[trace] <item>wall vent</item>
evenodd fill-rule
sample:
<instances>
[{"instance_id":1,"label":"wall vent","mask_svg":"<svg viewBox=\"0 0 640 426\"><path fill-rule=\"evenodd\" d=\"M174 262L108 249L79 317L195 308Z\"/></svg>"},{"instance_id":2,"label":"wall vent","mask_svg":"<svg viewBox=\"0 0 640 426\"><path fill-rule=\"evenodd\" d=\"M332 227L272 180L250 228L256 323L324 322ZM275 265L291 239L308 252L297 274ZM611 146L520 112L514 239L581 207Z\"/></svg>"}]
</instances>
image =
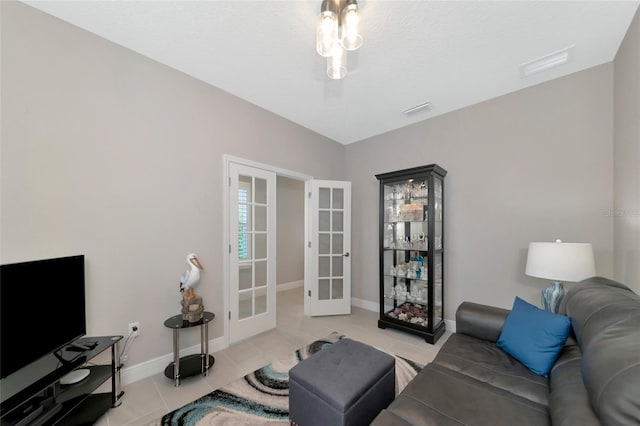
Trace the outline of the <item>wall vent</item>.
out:
<instances>
[{"instance_id":1,"label":"wall vent","mask_svg":"<svg viewBox=\"0 0 640 426\"><path fill-rule=\"evenodd\" d=\"M409 108L403 111L403 115L404 114L408 116L419 112L430 111L432 108L432 103L430 102L425 102L425 103Z\"/></svg>"},{"instance_id":2,"label":"wall vent","mask_svg":"<svg viewBox=\"0 0 640 426\"><path fill-rule=\"evenodd\" d=\"M569 62L573 55L574 45L568 47L554 52L544 56L520 65L520 71L521 79L559 66Z\"/></svg>"}]
</instances>

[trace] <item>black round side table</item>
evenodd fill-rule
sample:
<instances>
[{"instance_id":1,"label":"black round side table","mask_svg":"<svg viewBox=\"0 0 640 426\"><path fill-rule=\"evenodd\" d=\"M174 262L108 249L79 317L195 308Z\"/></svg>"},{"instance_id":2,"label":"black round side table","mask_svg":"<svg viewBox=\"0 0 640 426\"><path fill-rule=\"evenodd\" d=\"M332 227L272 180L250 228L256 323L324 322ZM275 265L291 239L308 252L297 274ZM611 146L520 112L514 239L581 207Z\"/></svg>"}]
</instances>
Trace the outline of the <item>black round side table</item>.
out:
<instances>
[{"instance_id":1,"label":"black round side table","mask_svg":"<svg viewBox=\"0 0 640 426\"><path fill-rule=\"evenodd\" d=\"M190 377L199 374L208 375L209 370L213 365L215 361L214 357L208 353L208 324L215 318L215 314L204 311L203 318L196 322L191 323L186 320L183 320L182 315L176 315L167 319L164 323L165 327L173 329L173 350L174 360L165 369L164 373L166 377L174 380L176 387L180 385L180 378L185 377ZM195 327L200 325L201 337L201 350L199 354L188 355L180 358L179 351L179 334L181 329Z\"/></svg>"}]
</instances>

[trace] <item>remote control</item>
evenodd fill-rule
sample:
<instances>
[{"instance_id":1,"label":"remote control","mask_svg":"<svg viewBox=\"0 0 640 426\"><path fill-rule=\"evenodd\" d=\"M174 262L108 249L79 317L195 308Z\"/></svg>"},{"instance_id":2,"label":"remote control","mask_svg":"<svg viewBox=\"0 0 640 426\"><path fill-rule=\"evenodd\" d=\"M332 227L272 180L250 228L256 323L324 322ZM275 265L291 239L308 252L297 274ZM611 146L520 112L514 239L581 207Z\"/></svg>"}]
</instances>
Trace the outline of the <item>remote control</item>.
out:
<instances>
[{"instance_id":1,"label":"remote control","mask_svg":"<svg viewBox=\"0 0 640 426\"><path fill-rule=\"evenodd\" d=\"M86 351L91 349L90 347L83 344L74 342L75 343L71 343L67 348L67 350L71 351L76 352Z\"/></svg>"}]
</instances>

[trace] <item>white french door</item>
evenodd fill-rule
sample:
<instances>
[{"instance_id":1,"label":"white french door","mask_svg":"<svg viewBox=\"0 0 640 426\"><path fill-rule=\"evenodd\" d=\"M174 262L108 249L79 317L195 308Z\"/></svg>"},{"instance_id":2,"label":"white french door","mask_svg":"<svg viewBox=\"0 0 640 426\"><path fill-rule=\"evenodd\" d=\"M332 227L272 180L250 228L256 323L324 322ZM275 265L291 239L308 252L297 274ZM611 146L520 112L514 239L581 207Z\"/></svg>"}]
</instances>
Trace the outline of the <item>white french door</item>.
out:
<instances>
[{"instance_id":1,"label":"white french door","mask_svg":"<svg viewBox=\"0 0 640 426\"><path fill-rule=\"evenodd\" d=\"M310 196L308 220L308 267L305 282L305 298L309 301L305 305L305 314L313 316L347 314L351 312L351 182L312 180L307 182L306 191Z\"/></svg>"},{"instance_id":2,"label":"white french door","mask_svg":"<svg viewBox=\"0 0 640 426\"><path fill-rule=\"evenodd\" d=\"M275 173L243 165L229 163L229 236L230 246L229 269L229 338L232 343L276 327L276 177Z\"/></svg>"}]
</instances>

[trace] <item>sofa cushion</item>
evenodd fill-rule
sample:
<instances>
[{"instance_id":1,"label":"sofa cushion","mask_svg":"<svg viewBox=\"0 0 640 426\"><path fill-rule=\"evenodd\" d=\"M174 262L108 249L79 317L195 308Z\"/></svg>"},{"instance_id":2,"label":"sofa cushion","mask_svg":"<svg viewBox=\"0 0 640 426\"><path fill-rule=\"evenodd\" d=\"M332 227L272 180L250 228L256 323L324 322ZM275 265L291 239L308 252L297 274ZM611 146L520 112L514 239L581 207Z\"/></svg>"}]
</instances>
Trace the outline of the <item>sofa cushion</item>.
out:
<instances>
[{"instance_id":1,"label":"sofa cushion","mask_svg":"<svg viewBox=\"0 0 640 426\"><path fill-rule=\"evenodd\" d=\"M549 409L553 426L601 426L591 407L588 395L582 378L581 367L582 358L580 348L576 344L565 346L550 373L550 382Z\"/></svg>"},{"instance_id":2,"label":"sofa cushion","mask_svg":"<svg viewBox=\"0 0 640 426\"><path fill-rule=\"evenodd\" d=\"M407 386L390 407L374 420L373 425L473 425L549 425L549 419L546 407L476 380L433 363L425 367Z\"/></svg>"},{"instance_id":3,"label":"sofa cushion","mask_svg":"<svg viewBox=\"0 0 640 426\"><path fill-rule=\"evenodd\" d=\"M582 351L582 376L592 407L602 424L613 425L637 424L640 417L640 297L623 285L604 278L595 277L586 280L575 286L568 292L561 304L560 311L571 317L573 329Z\"/></svg>"},{"instance_id":4,"label":"sofa cushion","mask_svg":"<svg viewBox=\"0 0 640 426\"><path fill-rule=\"evenodd\" d=\"M535 374L522 364L499 348L494 342L456 333L450 336L439 352L433 362L470 378L513 394L543 406L547 406L549 387L548 379Z\"/></svg>"},{"instance_id":5,"label":"sofa cushion","mask_svg":"<svg viewBox=\"0 0 640 426\"><path fill-rule=\"evenodd\" d=\"M499 347L520 361L536 374L547 376L564 345L571 329L571 322L569 318L540 309L517 297L516 297L511 311L505 323L497 343Z\"/></svg>"}]
</instances>

